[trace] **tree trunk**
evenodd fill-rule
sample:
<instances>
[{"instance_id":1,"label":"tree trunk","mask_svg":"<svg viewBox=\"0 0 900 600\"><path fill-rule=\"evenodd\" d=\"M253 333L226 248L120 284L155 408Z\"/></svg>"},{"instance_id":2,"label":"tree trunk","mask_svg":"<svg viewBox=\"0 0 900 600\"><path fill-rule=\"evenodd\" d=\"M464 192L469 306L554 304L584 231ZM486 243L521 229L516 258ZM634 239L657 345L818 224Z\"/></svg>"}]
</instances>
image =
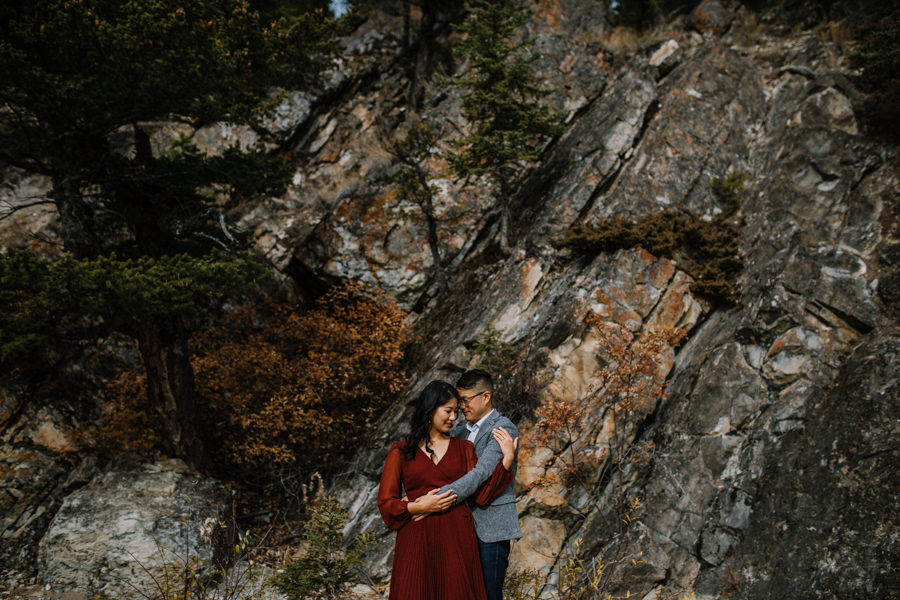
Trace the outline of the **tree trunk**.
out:
<instances>
[{"instance_id":1,"label":"tree trunk","mask_svg":"<svg viewBox=\"0 0 900 600\"><path fill-rule=\"evenodd\" d=\"M402 4L403 13L403 44L404 50L409 50L411 43L410 37L411 25L411 0L404 0Z\"/></svg>"},{"instance_id":2,"label":"tree trunk","mask_svg":"<svg viewBox=\"0 0 900 600\"><path fill-rule=\"evenodd\" d=\"M500 220L498 237L500 252L505 256L509 256L511 253L511 249L509 243L509 207L504 203L501 208Z\"/></svg>"},{"instance_id":3,"label":"tree trunk","mask_svg":"<svg viewBox=\"0 0 900 600\"><path fill-rule=\"evenodd\" d=\"M499 203L500 209L500 218L498 236L499 248L501 253L505 256L511 255L511 248L509 243L510 209L510 200L513 196L513 186L514 176L507 172L500 172L498 179L498 183L500 191Z\"/></svg>"},{"instance_id":4,"label":"tree trunk","mask_svg":"<svg viewBox=\"0 0 900 600\"><path fill-rule=\"evenodd\" d=\"M423 0L420 4L421 18L417 43L417 53L412 75L407 103L415 112L420 108L423 96L424 83L432 72L433 43L436 3L431 0Z\"/></svg>"},{"instance_id":5,"label":"tree trunk","mask_svg":"<svg viewBox=\"0 0 900 600\"><path fill-rule=\"evenodd\" d=\"M165 452L170 455L184 458L198 468L206 467L206 457L202 440L197 427L197 411L193 373L188 354L188 332L181 318L176 317L160 317L142 324L136 332L137 341L147 374L147 398L150 410L155 419L155 428Z\"/></svg>"},{"instance_id":6,"label":"tree trunk","mask_svg":"<svg viewBox=\"0 0 900 600\"><path fill-rule=\"evenodd\" d=\"M434 208L432 192L427 180L425 172L419 163L414 163L411 165L415 170L416 176L425 196L420 197L418 203L426 219L427 231L427 239L432 256L435 278L437 282L441 293L445 292L448 288L448 284L443 269L442 260L439 247L439 240L437 232L437 222L434 213Z\"/></svg>"},{"instance_id":7,"label":"tree trunk","mask_svg":"<svg viewBox=\"0 0 900 600\"><path fill-rule=\"evenodd\" d=\"M440 291L445 292L448 288L448 284L443 270L437 233L436 221L433 214L433 209L429 204L429 209L426 213L426 217L428 230L428 241L431 252L434 265L434 272Z\"/></svg>"},{"instance_id":8,"label":"tree trunk","mask_svg":"<svg viewBox=\"0 0 900 600\"><path fill-rule=\"evenodd\" d=\"M94 222L94 212L90 205L86 202L81 193L79 178L68 169L62 161L55 160L53 166L52 187L52 197L59 214L59 229L65 249L78 258L92 257L97 255L101 248L101 242L95 231Z\"/></svg>"}]
</instances>

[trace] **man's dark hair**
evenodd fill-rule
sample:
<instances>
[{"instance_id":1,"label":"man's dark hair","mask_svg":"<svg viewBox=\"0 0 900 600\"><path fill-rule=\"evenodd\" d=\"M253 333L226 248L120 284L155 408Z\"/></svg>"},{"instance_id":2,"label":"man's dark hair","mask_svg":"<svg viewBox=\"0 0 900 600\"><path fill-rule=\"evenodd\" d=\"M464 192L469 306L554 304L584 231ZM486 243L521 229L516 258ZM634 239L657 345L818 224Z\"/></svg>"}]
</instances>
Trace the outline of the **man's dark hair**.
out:
<instances>
[{"instance_id":1,"label":"man's dark hair","mask_svg":"<svg viewBox=\"0 0 900 600\"><path fill-rule=\"evenodd\" d=\"M460 389L483 389L493 393L493 379L489 373L480 369L476 369L467 371L461 375L455 386Z\"/></svg>"}]
</instances>

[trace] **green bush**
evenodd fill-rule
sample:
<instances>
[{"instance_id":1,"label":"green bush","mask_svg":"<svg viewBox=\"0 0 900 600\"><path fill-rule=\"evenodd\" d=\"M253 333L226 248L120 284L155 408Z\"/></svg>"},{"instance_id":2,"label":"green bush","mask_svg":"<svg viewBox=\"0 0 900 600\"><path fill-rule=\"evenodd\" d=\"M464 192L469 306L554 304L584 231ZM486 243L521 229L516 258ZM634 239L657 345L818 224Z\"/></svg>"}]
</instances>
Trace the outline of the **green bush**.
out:
<instances>
[{"instance_id":1,"label":"green bush","mask_svg":"<svg viewBox=\"0 0 900 600\"><path fill-rule=\"evenodd\" d=\"M502 339L502 332L492 326L488 326L484 331L477 336L474 345L467 349L467 354L470 360L475 359L477 368L483 369L492 373L508 373L515 367L515 349L512 344Z\"/></svg>"},{"instance_id":2,"label":"green bush","mask_svg":"<svg viewBox=\"0 0 900 600\"><path fill-rule=\"evenodd\" d=\"M271 580L272 584L292 600L324 600L335 598L354 578L354 568L362 563L362 557L367 547L373 544L374 540L372 534L360 534L345 549L342 531L347 521L347 514L334 498L328 497L313 511L310 520L305 527L301 544L302 554L297 560L285 564L282 572Z\"/></svg>"},{"instance_id":3,"label":"green bush","mask_svg":"<svg viewBox=\"0 0 900 600\"><path fill-rule=\"evenodd\" d=\"M721 218L727 218L732 216L740 209L741 201L741 197L744 190L744 185L748 177L746 173L738 171L731 171L723 178L714 178L711 182L711 186L714 197L722 204L722 209Z\"/></svg>"},{"instance_id":4,"label":"green bush","mask_svg":"<svg viewBox=\"0 0 900 600\"><path fill-rule=\"evenodd\" d=\"M25 250L12 250L0 254L0 365L6 372L44 373L48 364L65 357L65 347L86 343L112 331L133 334L140 323L166 317L195 317L205 314L225 296L238 297L266 275L262 268L249 260L237 260L216 251L200 258L183 255L129 258L114 255L80 260L69 255L55 261L40 258Z\"/></svg>"}]
</instances>

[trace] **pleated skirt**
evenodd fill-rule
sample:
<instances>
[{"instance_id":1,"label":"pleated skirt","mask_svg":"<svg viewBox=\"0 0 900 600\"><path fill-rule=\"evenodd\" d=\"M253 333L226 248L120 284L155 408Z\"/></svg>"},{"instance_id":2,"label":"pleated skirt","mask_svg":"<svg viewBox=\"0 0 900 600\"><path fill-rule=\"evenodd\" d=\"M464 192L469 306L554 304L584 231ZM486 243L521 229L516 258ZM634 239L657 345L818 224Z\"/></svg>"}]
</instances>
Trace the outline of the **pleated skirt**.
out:
<instances>
[{"instance_id":1,"label":"pleated skirt","mask_svg":"<svg viewBox=\"0 0 900 600\"><path fill-rule=\"evenodd\" d=\"M486 596L472 514L466 505L458 505L444 513L433 514L420 521L408 523L397 532L390 588L390 600L486 600Z\"/></svg>"}]
</instances>

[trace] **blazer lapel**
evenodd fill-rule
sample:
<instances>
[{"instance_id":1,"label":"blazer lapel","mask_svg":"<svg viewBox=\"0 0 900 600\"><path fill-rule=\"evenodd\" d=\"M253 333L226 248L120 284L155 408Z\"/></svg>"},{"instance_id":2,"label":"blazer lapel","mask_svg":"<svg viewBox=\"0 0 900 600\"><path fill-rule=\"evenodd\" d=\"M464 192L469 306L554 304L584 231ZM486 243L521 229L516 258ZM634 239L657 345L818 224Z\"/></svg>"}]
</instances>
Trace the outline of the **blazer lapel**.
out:
<instances>
[{"instance_id":1,"label":"blazer lapel","mask_svg":"<svg viewBox=\"0 0 900 600\"><path fill-rule=\"evenodd\" d=\"M478 431L475 441L476 446L484 443L484 440L489 438L485 436L490 436L496 422L500 416L499 412L495 409L494 409L490 416L482 423Z\"/></svg>"}]
</instances>

